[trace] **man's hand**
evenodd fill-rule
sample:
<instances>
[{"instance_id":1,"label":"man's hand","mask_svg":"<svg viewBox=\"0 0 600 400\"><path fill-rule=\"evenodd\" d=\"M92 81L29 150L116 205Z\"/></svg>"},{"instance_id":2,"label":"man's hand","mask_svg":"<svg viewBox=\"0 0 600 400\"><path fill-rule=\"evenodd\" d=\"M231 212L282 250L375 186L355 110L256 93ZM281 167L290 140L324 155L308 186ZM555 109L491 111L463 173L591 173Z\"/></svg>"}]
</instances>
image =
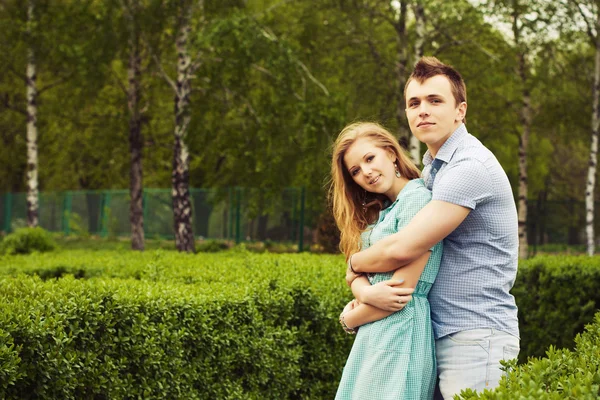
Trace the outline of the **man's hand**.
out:
<instances>
[{"instance_id":1,"label":"man's hand","mask_svg":"<svg viewBox=\"0 0 600 400\"><path fill-rule=\"evenodd\" d=\"M359 300L364 303L374 306L386 311L393 312L402 310L408 302L412 300L413 288L402 288L396 286L403 284L403 281L391 280L383 281L371 286L367 286L362 289Z\"/></svg>"}]
</instances>

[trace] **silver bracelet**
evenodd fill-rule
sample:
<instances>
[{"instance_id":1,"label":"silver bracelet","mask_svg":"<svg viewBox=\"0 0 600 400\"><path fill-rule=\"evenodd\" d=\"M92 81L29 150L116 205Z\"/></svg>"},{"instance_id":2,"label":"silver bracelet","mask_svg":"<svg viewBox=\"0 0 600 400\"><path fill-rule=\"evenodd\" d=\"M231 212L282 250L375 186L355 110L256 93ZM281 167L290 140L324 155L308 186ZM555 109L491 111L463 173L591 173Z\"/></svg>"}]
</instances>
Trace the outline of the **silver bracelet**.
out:
<instances>
[{"instance_id":1,"label":"silver bracelet","mask_svg":"<svg viewBox=\"0 0 600 400\"><path fill-rule=\"evenodd\" d=\"M349 334L356 334L358 330L358 328L352 328L348 327L345 321L344 317L344 313L342 312L339 317L339 321L344 331Z\"/></svg>"}]
</instances>

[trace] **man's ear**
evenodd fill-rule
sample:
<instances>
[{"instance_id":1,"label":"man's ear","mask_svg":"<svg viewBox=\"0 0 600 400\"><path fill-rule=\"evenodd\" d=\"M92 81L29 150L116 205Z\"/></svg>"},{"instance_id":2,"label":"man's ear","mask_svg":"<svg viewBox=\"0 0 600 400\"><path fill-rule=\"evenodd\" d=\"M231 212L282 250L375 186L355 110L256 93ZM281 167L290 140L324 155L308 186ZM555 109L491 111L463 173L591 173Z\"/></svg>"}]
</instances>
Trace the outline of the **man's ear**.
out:
<instances>
[{"instance_id":1,"label":"man's ear","mask_svg":"<svg viewBox=\"0 0 600 400\"><path fill-rule=\"evenodd\" d=\"M457 113L456 120L454 121L458 122L463 121L466 115L467 108L467 104L466 102L462 102L458 105L457 109Z\"/></svg>"}]
</instances>

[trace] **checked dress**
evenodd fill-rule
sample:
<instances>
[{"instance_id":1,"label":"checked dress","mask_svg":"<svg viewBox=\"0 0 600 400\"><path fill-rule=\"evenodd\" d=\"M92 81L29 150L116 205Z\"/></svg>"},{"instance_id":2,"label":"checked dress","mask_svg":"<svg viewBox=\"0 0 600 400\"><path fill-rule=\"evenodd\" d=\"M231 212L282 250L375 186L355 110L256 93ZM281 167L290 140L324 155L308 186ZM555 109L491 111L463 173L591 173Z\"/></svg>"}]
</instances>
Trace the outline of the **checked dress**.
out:
<instances>
[{"instance_id":1,"label":"checked dress","mask_svg":"<svg viewBox=\"0 0 600 400\"><path fill-rule=\"evenodd\" d=\"M428 261L413 294L413 299L403 309L381 320L360 326L343 372L336 396L336 400L424 400L433 398L436 378L435 346L429 304L427 296L438 272L442 253L441 241L433 247ZM408 182L391 205L381 211L377 222L362 234L363 250L384 237L397 232L407 225L416 213L430 201L431 196L422 179L415 179ZM393 271L385 273L368 274L371 285L392 278Z\"/></svg>"}]
</instances>

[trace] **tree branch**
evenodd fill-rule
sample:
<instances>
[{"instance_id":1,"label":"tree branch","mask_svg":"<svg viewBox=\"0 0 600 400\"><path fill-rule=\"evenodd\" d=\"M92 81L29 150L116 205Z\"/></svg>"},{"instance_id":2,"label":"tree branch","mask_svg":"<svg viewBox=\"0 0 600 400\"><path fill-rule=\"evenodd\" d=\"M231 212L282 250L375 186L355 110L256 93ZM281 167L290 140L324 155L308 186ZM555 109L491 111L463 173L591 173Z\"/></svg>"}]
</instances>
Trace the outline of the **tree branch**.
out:
<instances>
[{"instance_id":1,"label":"tree branch","mask_svg":"<svg viewBox=\"0 0 600 400\"><path fill-rule=\"evenodd\" d=\"M5 93L1 96L2 104L5 108L19 113L23 115L27 116L27 113L25 109L19 107L12 104L11 105L10 97L8 93Z\"/></svg>"},{"instance_id":2,"label":"tree branch","mask_svg":"<svg viewBox=\"0 0 600 400\"><path fill-rule=\"evenodd\" d=\"M128 96L128 92L127 88L123 85L120 78L112 68L110 68L110 72L113 77L114 77L116 82L121 89L125 95L127 98Z\"/></svg>"},{"instance_id":3,"label":"tree branch","mask_svg":"<svg viewBox=\"0 0 600 400\"><path fill-rule=\"evenodd\" d=\"M40 95L44 92L54 87L64 83L73 76L73 73L71 73L66 76L54 82L49 84L38 90L38 95Z\"/></svg>"},{"instance_id":4,"label":"tree branch","mask_svg":"<svg viewBox=\"0 0 600 400\"><path fill-rule=\"evenodd\" d=\"M576 6L587 27L587 31L586 31L590 39L593 46L595 46L596 42L596 35L594 35L592 27L589 20L588 19L583 10L582 6L579 2L575 0L571 0ZM595 33L598 34L598 32Z\"/></svg>"}]
</instances>

